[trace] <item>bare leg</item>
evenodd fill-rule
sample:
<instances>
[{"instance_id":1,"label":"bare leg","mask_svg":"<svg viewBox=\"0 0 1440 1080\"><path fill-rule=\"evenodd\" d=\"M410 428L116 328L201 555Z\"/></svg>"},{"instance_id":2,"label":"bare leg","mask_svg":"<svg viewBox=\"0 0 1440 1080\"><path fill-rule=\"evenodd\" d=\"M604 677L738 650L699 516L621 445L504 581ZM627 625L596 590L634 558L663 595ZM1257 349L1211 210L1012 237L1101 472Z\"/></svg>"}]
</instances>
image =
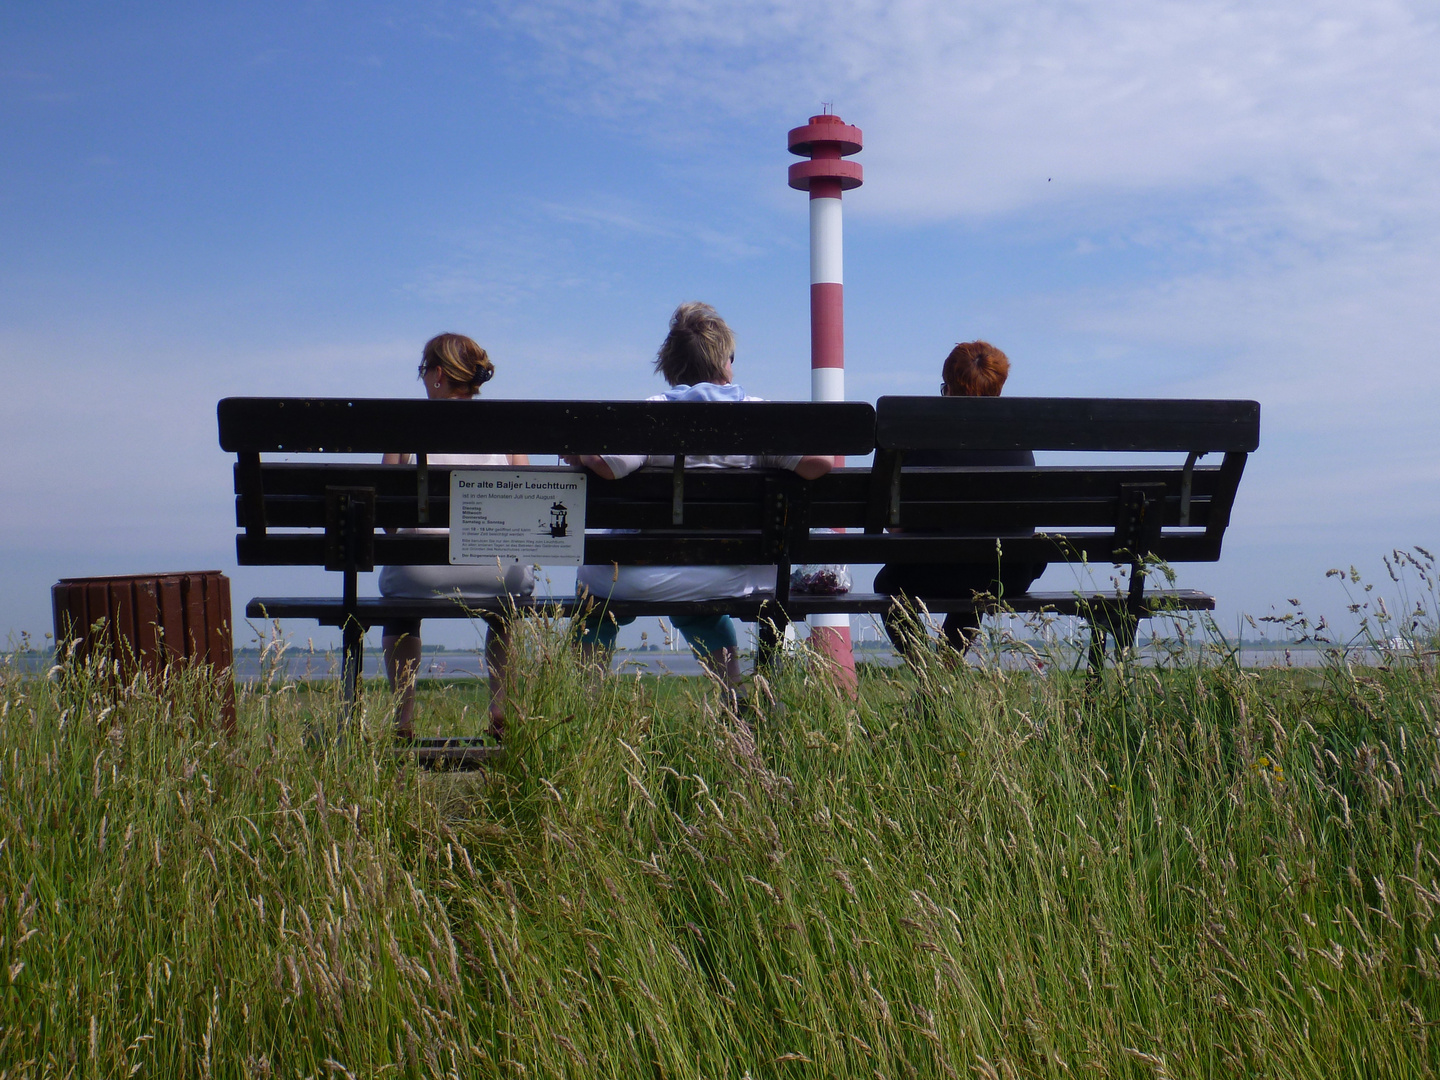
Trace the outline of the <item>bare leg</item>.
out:
<instances>
[{"instance_id":1,"label":"bare leg","mask_svg":"<svg viewBox=\"0 0 1440 1080\"><path fill-rule=\"evenodd\" d=\"M415 704L415 682L421 660L421 640L417 635L406 634L401 636L386 635L381 639L386 673L392 692L399 691L400 700L396 718L396 735L407 738L413 736L413 716Z\"/></svg>"},{"instance_id":2,"label":"bare leg","mask_svg":"<svg viewBox=\"0 0 1440 1080\"><path fill-rule=\"evenodd\" d=\"M738 647L722 646L702 654L695 651L703 673L724 687L733 708L738 709L741 703L739 692L742 682Z\"/></svg>"},{"instance_id":3,"label":"bare leg","mask_svg":"<svg viewBox=\"0 0 1440 1080\"><path fill-rule=\"evenodd\" d=\"M712 674L723 679L727 685L733 688L739 686L742 681L742 674L738 647L722 647L706 655L700 657L701 664Z\"/></svg>"},{"instance_id":4,"label":"bare leg","mask_svg":"<svg viewBox=\"0 0 1440 1080\"><path fill-rule=\"evenodd\" d=\"M510 628L507 621L497 620L488 624L485 651L490 692L489 712L490 720L490 733L498 739L504 737L506 718L506 685L510 647Z\"/></svg>"},{"instance_id":5,"label":"bare leg","mask_svg":"<svg viewBox=\"0 0 1440 1080\"><path fill-rule=\"evenodd\" d=\"M614 617L604 612L587 617L581 629L577 649L582 668L589 674L603 676L611 671L618 629Z\"/></svg>"},{"instance_id":6,"label":"bare leg","mask_svg":"<svg viewBox=\"0 0 1440 1080\"><path fill-rule=\"evenodd\" d=\"M726 681L732 687L739 686L742 680L742 675L740 663L740 656L738 647L727 647L722 649L720 655L723 665Z\"/></svg>"}]
</instances>

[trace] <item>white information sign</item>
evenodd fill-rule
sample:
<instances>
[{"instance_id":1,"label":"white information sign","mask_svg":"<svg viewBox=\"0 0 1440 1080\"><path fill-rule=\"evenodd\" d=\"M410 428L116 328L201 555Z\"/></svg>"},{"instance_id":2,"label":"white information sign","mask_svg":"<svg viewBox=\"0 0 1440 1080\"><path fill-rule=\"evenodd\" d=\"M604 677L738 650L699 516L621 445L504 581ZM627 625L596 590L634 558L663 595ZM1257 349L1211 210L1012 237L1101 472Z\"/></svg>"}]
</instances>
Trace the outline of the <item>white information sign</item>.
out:
<instances>
[{"instance_id":1,"label":"white information sign","mask_svg":"<svg viewBox=\"0 0 1440 1080\"><path fill-rule=\"evenodd\" d=\"M452 470L451 474L450 499L449 562L456 565L519 561L544 565L582 565L584 555L586 491L586 473L530 470Z\"/></svg>"}]
</instances>

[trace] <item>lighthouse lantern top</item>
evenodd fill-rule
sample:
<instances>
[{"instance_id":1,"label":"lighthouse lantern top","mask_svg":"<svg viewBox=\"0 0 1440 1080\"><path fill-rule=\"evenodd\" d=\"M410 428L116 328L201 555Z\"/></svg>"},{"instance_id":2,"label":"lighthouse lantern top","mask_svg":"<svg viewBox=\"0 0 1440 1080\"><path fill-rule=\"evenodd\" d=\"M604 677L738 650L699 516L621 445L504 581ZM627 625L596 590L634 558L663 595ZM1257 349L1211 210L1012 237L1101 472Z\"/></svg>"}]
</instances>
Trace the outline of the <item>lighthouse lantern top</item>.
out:
<instances>
[{"instance_id":1,"label":"lighthouse lantern top","mask_svg":"<svg viewBox=\"0 0 1440 1080\"><path fill-rule=\"evenodd\" d=\"M860 187L863 182L863 167L859 162L842 160L860 151L863 145L863 135L859 128L846 123L833 113L811 116L806 125L791 130L787 138L790 152L812 160L797 162L788 167L789 187L812 192L812 198Z\"/></svg>"},{"instance_id":2,"label":"lighthouse lantern top","mask_svg":"<svg viewBox=\"0 0 1440 1080\"><path fill-rule=\"evenodd\" d=\"M788 148L793 154L810 157L844 157L859 153L863 147L863 135L860 128L845 123L836 115L829 113L810 117L809 124L790 130L788 134Z\"/></svg>"}]
</instances>

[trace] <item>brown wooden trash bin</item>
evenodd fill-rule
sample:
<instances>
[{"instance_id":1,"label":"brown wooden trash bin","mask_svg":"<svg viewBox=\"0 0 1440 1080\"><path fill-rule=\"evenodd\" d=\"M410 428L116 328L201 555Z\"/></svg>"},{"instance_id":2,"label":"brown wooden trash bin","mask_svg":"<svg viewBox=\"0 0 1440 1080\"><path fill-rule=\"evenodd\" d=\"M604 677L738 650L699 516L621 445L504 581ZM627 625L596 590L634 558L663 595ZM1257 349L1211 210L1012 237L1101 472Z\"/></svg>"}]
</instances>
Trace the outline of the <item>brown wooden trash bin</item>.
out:
<instances>
[{"instance_id":1,"label":"brown wooden trash bin","mask_svg":"<svg viewBox=\"0 0 1440 1080\"><path fill-rule=\"evenodd\" d=\"M233 638L229 579L220 570L184 573L63 579L51 588L57 655L64 656L71 640L77 641L72 657L80 662L98 654L120 662L122 673L133 673L135 665L154 677L160 675L169 664L210 664L222 680L221 718L227 731L234 729L236 704L233 677Z\"/></svg>"}]
</instances>

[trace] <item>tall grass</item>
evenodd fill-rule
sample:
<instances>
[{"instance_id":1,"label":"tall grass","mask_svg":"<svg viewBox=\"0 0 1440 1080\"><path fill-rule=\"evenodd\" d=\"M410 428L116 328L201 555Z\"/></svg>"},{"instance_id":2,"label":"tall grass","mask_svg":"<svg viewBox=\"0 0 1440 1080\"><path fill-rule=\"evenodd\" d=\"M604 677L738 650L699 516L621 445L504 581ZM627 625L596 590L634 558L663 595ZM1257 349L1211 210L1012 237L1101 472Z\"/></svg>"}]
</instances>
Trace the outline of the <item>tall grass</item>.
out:
<instances>
[{"instance_id":1,"label":"tall grass","mask_svg":"<svg viewBox=\"0 0 1440 1080\"><path fill-rule=\"evenodd\" d=\"M373 685L364 701L367 730L326 754L306 747L304 731L334 714L331 694L277 681L242 691L237 735L218 735L214 685L194 673L118 687L98 668L0 682L0 1076L982 1076L1433 1076L1440 1061L1440 677L1423 651L1384 667L1250 672L1224 661L1111 671L1097 688L1076 677L922 662L916 671L866 670L854 705L801 665L760 684L744 714L703 680L601 678L576 666L560 634L546 629L523 650L509 755L487 774L427 775L392 759L382 737L391 702ZM480 691L453 687L421 693L422 711L482 715Z\"/></svg>"}]
</instances>

